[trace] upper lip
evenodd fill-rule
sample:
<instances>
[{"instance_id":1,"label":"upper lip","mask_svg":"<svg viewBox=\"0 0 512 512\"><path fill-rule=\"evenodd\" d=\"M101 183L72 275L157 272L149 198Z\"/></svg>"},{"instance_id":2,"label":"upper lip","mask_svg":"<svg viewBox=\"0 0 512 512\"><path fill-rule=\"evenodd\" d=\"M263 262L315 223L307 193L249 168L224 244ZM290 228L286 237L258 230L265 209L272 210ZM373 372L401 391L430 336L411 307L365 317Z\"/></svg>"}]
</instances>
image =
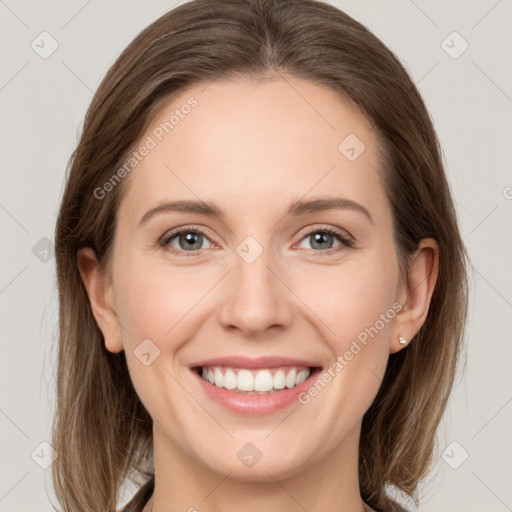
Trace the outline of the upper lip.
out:
<instances>
[{"instance_id":1,"label":"upper lip","mask_svg":"<svg viewBox=\"0 0 512 512\"><path fill-rule=\"evenodd\" d=\"M317 363L310 361L286 357L267 356L255 358L250 358L243 356L229 356L225 357L221 357L199 361L190 365L191 368L203 367L222 366L237 368L249 368L254 369L275 368L285 366L294 366L317 367L322 366Z\"/></svg>"}]
</instances>

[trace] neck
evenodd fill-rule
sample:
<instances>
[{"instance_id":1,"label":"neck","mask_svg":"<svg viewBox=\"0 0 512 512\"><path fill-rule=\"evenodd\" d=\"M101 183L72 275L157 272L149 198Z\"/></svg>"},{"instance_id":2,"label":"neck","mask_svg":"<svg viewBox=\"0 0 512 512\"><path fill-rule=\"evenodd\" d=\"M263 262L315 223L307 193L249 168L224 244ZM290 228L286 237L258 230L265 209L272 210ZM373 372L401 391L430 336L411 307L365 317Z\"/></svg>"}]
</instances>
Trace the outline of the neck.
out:
<instances>
[{"instance_id":1,"label":"neck","mask_svg":"<svg viewBox=\"0 0 512 512\"><path fill-rule=\"evenodd\" d=\"M344 441L325 457L311 462L298 472L291 471L288 475L272 475L272 467L264 468L260 466L259 476L249 481L238 478L233 470L224 475L214 471L190 454L186 453L154 423L153 431L155 474L155 487L153 496L143 512L220 512L232 509L235 503L237 512L280 512L284 511L295 512L373 512L362 500L359 492L358 471L358 448L360 429L360 424L342 440ZM257 464L264 462L263 457Z\"/></svg>"}]
</instances>

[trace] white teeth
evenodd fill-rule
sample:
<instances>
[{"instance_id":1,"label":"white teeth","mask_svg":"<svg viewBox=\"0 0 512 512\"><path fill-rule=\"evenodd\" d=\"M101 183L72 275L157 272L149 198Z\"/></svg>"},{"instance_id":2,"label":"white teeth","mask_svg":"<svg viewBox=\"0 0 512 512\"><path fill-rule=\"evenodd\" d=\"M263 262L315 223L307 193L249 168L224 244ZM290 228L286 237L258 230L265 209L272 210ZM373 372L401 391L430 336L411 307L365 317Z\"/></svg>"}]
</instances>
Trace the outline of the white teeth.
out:
<instances>
[{"instance_id":1,"label":"white teeth","mask_svg":"<svg viewBox=\"0 0 512 512\"><path fill-rule=\"evenodd\" d=\"M309 370L303 370L298 373L296 377L296 385L298 385L305 381L306 379L309 375Z\"/></svg>"},{"instance_id":2,"label":"white teeth","mask_svg":"<svg viewBox=\"0 0 512 512\"><path fill-rule=\"evenodd\" d=\"M223 387L224 379L224 377L222 373L219 368L215 368L214 371L214 381L216 386L219 387Z\"/></svg>"},{"instance_id":3,"label":"white teeth","mask_svg":"<svg viewBox=\"0 0 512 512\"><path fill-rule=\"evenodd\" d=\"M286 387L290 388L294 387L296 380L296 371L294 367L288 374L287 374L285 382L286 382Z\"/></svg>"},{"instance_id":4,"label":"white teeth","mask_svg":"<svg viewBox=\"0 0 512 512\"><path fill-rule=\"evenodd\" d=\"M249 370L239 370L237 377L237 389L244 391L254 391L254 378L252 374Z\"/></svg>"},{"instance_id":5,"label":"white teeth","mask_svg":"<svg viewBox=\"0 0 512 512\"><path fill-rule=\"evenodd\" d=\"M286 377L284 371L280 369L275 373L274 378L274 388L277 389L284 389L286 385Z\"/></svg>"},{"instance_id":6,"label":"white teeth","mask_svg":"<svg viewBox=\"0 0 512 512\"><path fill-rule=\"evenodd\" d=\"M310 375L310 370L303 367L286 367L288 368L254 370L219 367L213 367L207 368L203 367L202 372L202 379L216 386L230 390L240 391L259 394L263 394L287 388L292 388L304 382Z\"/></svg>"},{"instance_id":7,"label":"white teeth","mask_svg":"<svg viewBox=\"0 0 512 512\"><path fill-rule=\"evenodd\" d=\"M235 389L237 386L237 377L235 373L230 369L228 369L224 375L224 387L229 390Z\"/></svg>"},{"instance_id":8,"label":"white teeth","mask_svg":"<svg viewBox=\"0 0 512 512\"><path fill-rule=\"evenodd\" d=\"M269 391L273 389L274 381L270 371L266 370L262 370L257 373L254 382L254 391Z\"/></svg>"}]
</instances>

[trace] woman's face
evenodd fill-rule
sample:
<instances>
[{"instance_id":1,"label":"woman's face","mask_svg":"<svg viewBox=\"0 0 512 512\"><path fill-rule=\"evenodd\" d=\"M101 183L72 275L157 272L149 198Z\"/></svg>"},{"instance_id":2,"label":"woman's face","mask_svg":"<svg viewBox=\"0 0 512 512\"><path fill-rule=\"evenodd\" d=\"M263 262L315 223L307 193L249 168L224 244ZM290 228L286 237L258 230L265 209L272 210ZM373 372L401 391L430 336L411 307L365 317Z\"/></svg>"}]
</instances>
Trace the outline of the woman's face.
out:
<instances>
[{"instance_id":1,"label":"woman's face","mask_svg":"<svg viewBox=\"0 0 512 512\"><path fill-rule=\"evenodd\" d=\"M390 352L398 351L399 313L407 292L402 284L392 234L392 214L380 178L382 170L375 135L369 122L329 89L296 78L253 81L221 81L195 86L172 99L162 110L141 139L118 213L108 296L119 324L106 339L107 348L114 353L124 349L134 387L153 419L155 440L162 453L241 480L285 477L337 454L355 454L362 417L377 394ZM204 366L206 379L212 374L216 384L201 379ZM320 201L339 201L324 209ZM183 201L193 208L172 206ZM255 385L261 392L247 392Z\"/></svg>"}]
</instances>

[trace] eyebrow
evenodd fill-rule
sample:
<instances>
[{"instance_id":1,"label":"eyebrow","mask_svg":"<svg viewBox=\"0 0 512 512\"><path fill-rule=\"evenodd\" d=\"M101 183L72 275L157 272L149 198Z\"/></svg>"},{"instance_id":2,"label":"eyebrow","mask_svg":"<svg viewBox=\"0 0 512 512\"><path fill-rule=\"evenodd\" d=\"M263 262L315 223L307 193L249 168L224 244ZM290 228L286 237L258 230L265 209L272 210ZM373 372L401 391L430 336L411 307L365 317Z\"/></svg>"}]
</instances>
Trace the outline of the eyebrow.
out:
<instances>
[{"instance_id":1,"label":"eyebrow","mask_svg":"<svg viewBox=\"0 0 512 512\"><path fill-rule=\"evenodd\" d=\"M309 213L329 210L334 209L346 209L355 211L364 214L373 225L374 221L368 209L362 205L352 200L344 198L328 197L321 197L307 201L301 200L293 202L285 212L285 216L297 216ZM202 214L211 217L215 216L221 218L225 218L225 213L217 206L213 203L205 201L187 200L179 200L177 201L166 201L161 203L147 211L140 220L139 225L140 226L148 222L150 218L158 214L171 211Z\"/></svg>"}]
</instances>

